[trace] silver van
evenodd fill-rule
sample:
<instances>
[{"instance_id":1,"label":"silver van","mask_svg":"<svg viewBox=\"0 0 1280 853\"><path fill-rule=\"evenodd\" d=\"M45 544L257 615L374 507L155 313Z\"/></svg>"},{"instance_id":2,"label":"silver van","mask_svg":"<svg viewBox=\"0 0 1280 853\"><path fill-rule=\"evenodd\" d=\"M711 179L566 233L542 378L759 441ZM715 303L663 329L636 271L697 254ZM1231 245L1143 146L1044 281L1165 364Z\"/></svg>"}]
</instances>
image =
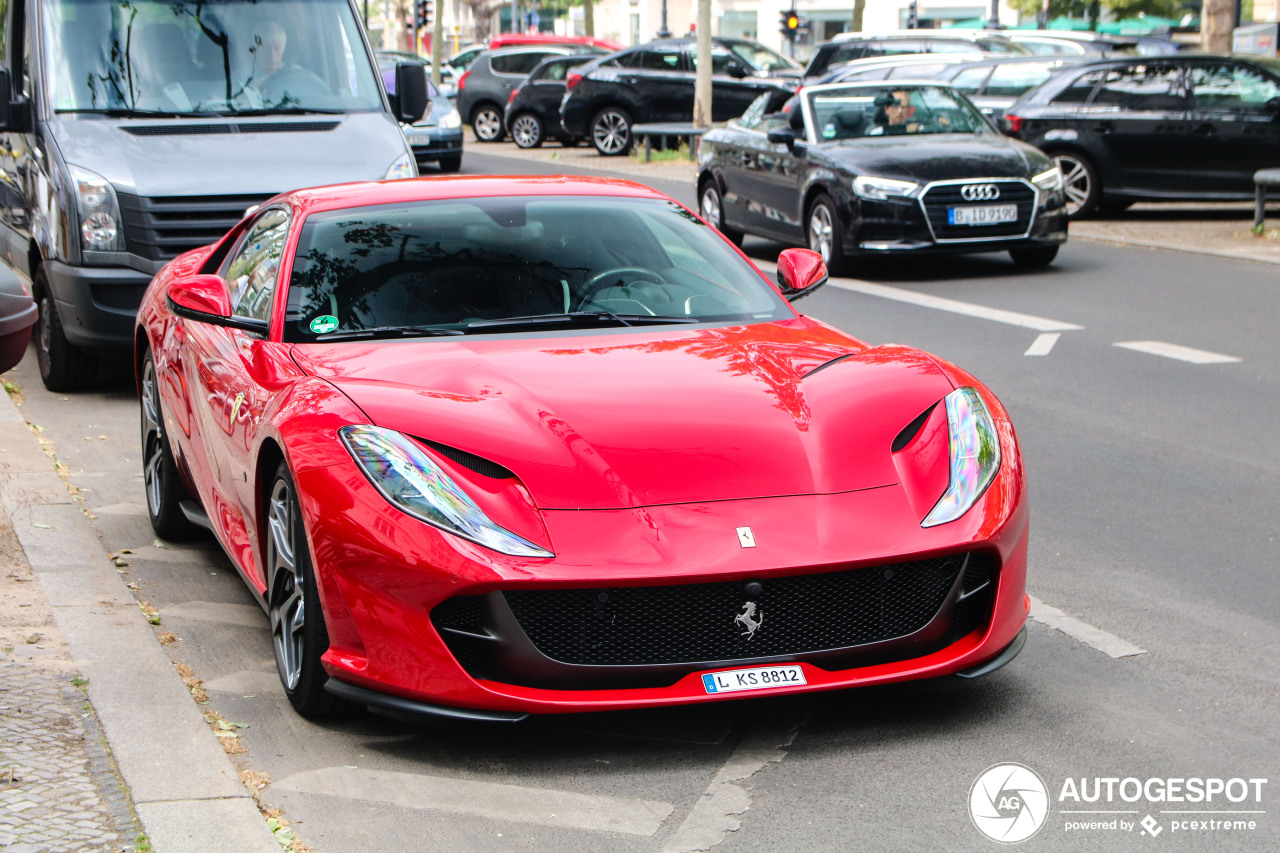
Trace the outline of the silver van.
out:
<instances>
[{"instance_id":1,"label":"silver van","mask_svg":"<svg viewBox=\"0 0 1280 853\"><path fill-rule=\"evenodd\" d=\"M0 0L4 23L0 41L0 257L31 284L40 312L37 353L41 377L49 390L66 391L89 386L101 354L126 354L132 346L133 319L144 289L161 265L184 251L216 241L253 206L282 191L318 184L413 177L417 166L396 120L416 121L426 108L425 78L417 64L397 67L397 96L388 98L351 0Z\"/></svg>"}]
</instances>

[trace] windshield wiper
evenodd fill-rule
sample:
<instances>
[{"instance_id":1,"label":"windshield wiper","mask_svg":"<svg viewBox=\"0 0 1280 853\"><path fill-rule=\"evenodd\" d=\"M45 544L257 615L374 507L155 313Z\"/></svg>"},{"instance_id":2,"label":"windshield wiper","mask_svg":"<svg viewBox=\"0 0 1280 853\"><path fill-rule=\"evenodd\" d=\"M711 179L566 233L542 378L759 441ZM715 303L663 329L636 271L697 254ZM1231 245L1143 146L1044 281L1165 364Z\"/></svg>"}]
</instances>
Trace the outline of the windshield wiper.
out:
<instances>
[{"instance_id":1,"label":"windshield wiper","mask_svg":"<svg viewBox=\"0 0 1280 853\"><path fill-rule=\"evenodd\" d=\"M106 108L102 109L80 108L61 108L55 110L55 114L98 114L116 118L128 118L132 117L151 118L198 118L217 114L211 113L186 112L167 110L147 110L123 108Z\"/></svg>"},{"instance_id":2,"label":"windshield wiper","mask_svg":"<svg viewBox=\"0 0 1280 853\"><path fill-rule=\"evenodd\" d=\"M588 312L569 312L561 314L549 314L474 321L465 326L467 333L482 333L509 328L586 326L615 325L625 326L699 323L697 318L676 316L625 314L602 311Z\"/></svg>"},{"instance_id":3,"label":"windshield wiper","mask_svg":"<svg viewBox=\"0 0 1280 853\"><path fill-rule=\"evenodd\" d=\"M409 326L382 326L364 329L334 332L318 335L314 338L314 342L327 342L354 339L384 337L410 337L455 336L465 334L463 330L448 328L428 328Z\"/></svg>"},{"instance_id":4,"label":"windshield wiper","mask_svg":"<svg viewBox=\"0 0 1280 853\"><path fill-rule=\"evenodd\" d=\"M211 115L244 117L278 115L307 115L311 114L334 115L344 114L345 110L339 109L308 107L261 107L212 112Z\"/></svg>"}]
</instances>

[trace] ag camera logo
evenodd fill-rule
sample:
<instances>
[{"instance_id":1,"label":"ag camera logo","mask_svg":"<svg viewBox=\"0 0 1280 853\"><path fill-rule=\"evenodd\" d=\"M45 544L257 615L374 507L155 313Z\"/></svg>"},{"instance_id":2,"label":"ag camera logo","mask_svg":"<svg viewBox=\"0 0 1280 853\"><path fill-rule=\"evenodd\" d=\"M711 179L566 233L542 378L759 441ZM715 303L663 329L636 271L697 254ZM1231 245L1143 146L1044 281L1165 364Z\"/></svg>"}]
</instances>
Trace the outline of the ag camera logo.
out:
<instances>
[{"instance_id":1,"label":"ag camera logo","mask_svg":"<svg viewBox=\"0 0 1280 853\"><path fill-rule=\"evenodd\" d=\"M1036 834L1045 824L1049 810L1049 798L1047 788L1042 778L1034 771L1024 765L1013 763L996 764L983 772L972 785L969 798L969 810L972 822L983 835L996 842L1012 844L1026 840Z\"/></svg>"}]
</instances>

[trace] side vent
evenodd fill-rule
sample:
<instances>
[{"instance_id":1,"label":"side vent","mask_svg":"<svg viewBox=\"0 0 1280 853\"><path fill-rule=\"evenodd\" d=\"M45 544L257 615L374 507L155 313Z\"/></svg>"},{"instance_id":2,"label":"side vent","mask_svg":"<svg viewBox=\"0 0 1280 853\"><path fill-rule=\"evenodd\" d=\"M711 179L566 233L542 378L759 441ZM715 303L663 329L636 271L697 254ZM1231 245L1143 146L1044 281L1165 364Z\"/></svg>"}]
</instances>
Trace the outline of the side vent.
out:
<instances>
[{"instance_id":1,"label":"side vent","mask_svg":"<svg viewBox=\"0 0 1280 853\"><path fill-rule=\"evenodd\" d=\"M891 449L894 453L901 451L913 440L938 404L934 403L905 427L894 439Z\"/></svg>"},{"instance_id":2,"label":"side vent","mask_svg":"<svg viewBox=\"0 0 1280 853\"><path fill-rule=\"evenodd\" d=\"M498 479L510 479L515 477L514 473L503 466L468 452L433 441L422 439L425 444L438 453L456 463L482 476Z\"/></svg>"}]
</instances>

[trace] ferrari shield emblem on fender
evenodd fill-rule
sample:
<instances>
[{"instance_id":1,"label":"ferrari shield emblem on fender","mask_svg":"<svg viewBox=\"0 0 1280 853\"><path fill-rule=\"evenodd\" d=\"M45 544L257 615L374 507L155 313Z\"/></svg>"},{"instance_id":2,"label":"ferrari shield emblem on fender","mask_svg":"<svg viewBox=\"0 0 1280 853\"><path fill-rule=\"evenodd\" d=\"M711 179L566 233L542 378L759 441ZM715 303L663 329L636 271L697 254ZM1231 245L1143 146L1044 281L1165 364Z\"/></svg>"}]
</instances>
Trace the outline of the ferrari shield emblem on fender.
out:
<instances>
[{"instance_id":1,"label":"ferrari shield emblem on fender","mask_svg":"<svg viewBox=\"0 0 1280 853\"><path fill-rule=\"evenodd\" d=\"M764 613L760 612L757 616L757 606L755 602L748 601L743 606L743 611L735 617L735 623L739 624L744 630L742 634L750 642L757 630L761 627Z\"/></svg>"},{"instance_id":2,"label":"ferrari shield emblem on fender","mask_svg":"<svg viewBox=\"0 0 1280 853\"><path fill-rule=\"evenodd\" d=\"M736 531L742 547L747 548L755 547L754 534L750 527L738 527Z\"/></svg>"}]
</instances>

